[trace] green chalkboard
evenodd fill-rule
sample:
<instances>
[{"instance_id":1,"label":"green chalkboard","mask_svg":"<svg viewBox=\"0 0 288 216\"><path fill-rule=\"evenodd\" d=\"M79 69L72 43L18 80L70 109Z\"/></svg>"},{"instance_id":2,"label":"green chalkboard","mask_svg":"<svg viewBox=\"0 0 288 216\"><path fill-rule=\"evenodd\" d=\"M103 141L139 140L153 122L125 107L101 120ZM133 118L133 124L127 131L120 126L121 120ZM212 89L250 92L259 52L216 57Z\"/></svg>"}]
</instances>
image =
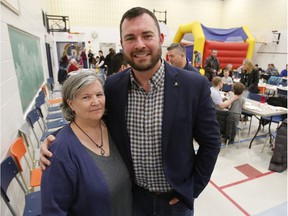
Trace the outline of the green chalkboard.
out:
<instances>
[{"instance_id":1,"label":"green chalkboard","mask_svg":"<svg viewBox=\"0 0 288 216\"><path fill-rule=\"evenodd\" d=\"M38 90L41 86L44 81L43 67L42 62L40 44L40 39L37 37L32 35L10 26L8 28L13 57L16 74L18 81L19 90L21 99L22 109L24 113L33 99Z\"/></svg>"}]
</instances>

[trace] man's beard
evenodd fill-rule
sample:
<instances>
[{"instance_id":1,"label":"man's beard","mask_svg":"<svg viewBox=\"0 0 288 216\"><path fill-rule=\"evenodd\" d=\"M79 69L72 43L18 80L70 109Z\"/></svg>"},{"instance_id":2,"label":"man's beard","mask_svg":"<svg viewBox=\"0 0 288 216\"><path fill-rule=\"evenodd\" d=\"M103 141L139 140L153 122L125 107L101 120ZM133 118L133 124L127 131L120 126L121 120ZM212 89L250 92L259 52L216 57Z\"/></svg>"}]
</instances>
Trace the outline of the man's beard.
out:
<instances>
[{"instance_id":1,"label":"man's beard","mask_svg":"<svg viewBox=\"0 0 288 216\"><path fill-rule=\"evenodd\" d=\"M127 56L124 50L124 56L127 62L131 67L132 68L138 71L146 71L152 69L158 62L160 58L161 60L162 50L160 45L156 53L154 54L152 54L152 56L151 60L147 63L135 63L137 62L133 61L133 57Z\"/></svg>"}]
</instances>

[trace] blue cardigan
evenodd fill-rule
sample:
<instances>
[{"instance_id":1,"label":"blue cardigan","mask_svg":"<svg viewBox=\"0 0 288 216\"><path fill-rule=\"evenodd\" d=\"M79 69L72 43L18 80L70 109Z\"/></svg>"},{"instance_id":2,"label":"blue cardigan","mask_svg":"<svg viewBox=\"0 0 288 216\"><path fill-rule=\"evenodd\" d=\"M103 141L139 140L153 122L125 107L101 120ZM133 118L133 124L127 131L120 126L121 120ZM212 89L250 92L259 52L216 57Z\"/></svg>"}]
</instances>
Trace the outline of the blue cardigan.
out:
<instances>
[{"instance_id":1,"label":"blue cardigan","mask_svg":"<svg viewBox=\"0 0 288 216\"><path fill-rule=\"evenodd\" d=\"M109 199L109 191L104 178L85 148L76 136L69 125L68 125L60 131L55 142L52 144L50 149L53 153L51 166L44 172L43 172L41 185L42 205L42 215L77 215L94 216L96 215L107 216L111 215Z\"/></svg>"}]
</instances>

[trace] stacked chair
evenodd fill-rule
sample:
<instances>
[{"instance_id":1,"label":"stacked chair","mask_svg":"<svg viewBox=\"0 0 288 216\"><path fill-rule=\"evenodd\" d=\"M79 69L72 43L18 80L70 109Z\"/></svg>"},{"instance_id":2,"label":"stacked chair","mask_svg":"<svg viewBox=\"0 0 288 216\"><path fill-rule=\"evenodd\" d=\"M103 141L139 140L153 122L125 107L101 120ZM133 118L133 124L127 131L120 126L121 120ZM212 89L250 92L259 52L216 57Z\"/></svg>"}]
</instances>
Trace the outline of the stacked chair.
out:
<instances>
[{"instance_id":1,"label":"stacked chair","mask_svg":"<svg viewBox=\"0 0 288 216\"><path fill-rule=\"evenodd\" d=\"M18 137L12 144L10 148L10 153L17 165L19 172L21 178L27 191L33 190L35 187L39 187L41 183L41 181L42 173L41 168L32 168L33 163L27 156L27 150L23 140L22 137ZM23 172L25 169L27 166L30 172L29 178L30 176L30 182L28 187L28 185L24 179L25 179ZM25 160L25 164L20 163Z\"/></svg>"},{"instance_id":2,"label":"stacked chair","mask_svg":"<svg viewBox=\"0 0 288 216\"><path fill-rule=\"evenodd\" d=\"M11 213L11 215L16 216L20 215L27 216L36 216L41 215L41 193L40 191L32 192L26 191L22 181L19 178L19 169L16 162L15 162L11 156L10 156L1 162L1 196L4 201L8 207ZM9 188L13 186L14 186L16 182L18 186L14 188L14 190L19 188L20 193L21 191L23 192L23 196L25 196L25 202L24 211L20 213L16 211L16 206L13 206L13 200L11 200L11 197L9 193ZM13 182L11 185L11 183L14 179L17 181L13 184ZM19 196L20 194L16 195Z\"/></svg>"}]
</instances>

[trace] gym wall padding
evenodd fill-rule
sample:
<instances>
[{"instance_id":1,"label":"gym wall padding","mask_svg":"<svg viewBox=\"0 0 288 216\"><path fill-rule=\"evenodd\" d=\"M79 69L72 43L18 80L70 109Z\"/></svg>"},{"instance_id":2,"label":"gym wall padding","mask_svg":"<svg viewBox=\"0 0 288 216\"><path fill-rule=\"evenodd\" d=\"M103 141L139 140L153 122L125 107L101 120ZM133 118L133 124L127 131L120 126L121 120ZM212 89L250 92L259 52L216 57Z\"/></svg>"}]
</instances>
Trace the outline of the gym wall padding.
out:
<instances>
[{"instance_id":1,"label":"gym wall padding","mask_svg":"<svg viewBox=\"0 0 288 216\"><path fill-rule=\"evenodd\" d=\"M248 43L234 42L226 42L210 41L206 40L205 42L204 49L204 55L202 59L203 61L203 66L206 58L211 55L212 50L215 49L218 51L217 57L219 60L221 69L227 66L228 63L233 64L233 68L236 69L242 64L244 58L245 59L246 58L248 49Z\"/></svg>"}]
</instances>

